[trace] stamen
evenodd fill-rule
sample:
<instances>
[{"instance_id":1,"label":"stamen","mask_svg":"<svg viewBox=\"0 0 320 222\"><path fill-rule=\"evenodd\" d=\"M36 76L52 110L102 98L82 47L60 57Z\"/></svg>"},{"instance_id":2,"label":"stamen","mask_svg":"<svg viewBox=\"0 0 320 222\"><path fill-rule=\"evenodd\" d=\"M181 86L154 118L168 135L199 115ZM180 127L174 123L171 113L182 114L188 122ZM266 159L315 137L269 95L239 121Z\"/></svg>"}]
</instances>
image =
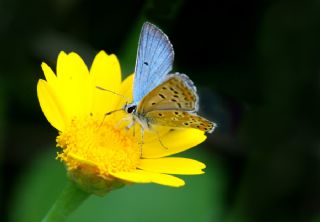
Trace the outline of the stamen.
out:
<instances>
[{"instance_id":1,"label":"stamen","mask_svg":"<svg viewBox=\"0 0 320 222\"><path fill-rule=\"evenodd\" d=\"M101 176L109 176L110 172L124 172L136 169L141 153L141 151L135 138L133 135L122 127L116 128L116 120L109 117L108 120L101 123L101 118L97 118L96 116L89 116L88 118L82 119L74 119L64 132L57 137L57 145L62 148L62 152L58 154L58 158L64 162L70 170L82 167L95 167L98 172Z\"/></svg>"}]
</instances>

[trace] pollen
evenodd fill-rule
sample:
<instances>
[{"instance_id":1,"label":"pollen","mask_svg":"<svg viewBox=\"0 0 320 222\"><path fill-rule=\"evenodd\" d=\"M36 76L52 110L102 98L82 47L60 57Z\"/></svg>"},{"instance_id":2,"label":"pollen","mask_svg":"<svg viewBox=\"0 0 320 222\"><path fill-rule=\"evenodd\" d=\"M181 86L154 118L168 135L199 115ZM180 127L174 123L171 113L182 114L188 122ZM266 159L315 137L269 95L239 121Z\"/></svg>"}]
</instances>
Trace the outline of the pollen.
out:
<instances>
[{"instance_id":1,"label":"pollen","mask_svg":"<svg viewBox=\"0 0 320 222\"><path fill-rule=\"evenodd\" d=\"M89 115L87 118L75 118L67 128L57 136L57 146L62 148L62 151L58 153L57 158L65 163L69 171L78 169L83 170L87 169L106 179L110 179L110 173L123 172L128 172L134 170L139 163L141 152L140 147L132 132L127 130L123 127L119 127L119 119L115 120L109 117L105 119L100 116L98 118L93 115Z\"/></svg>"}]
</instances>

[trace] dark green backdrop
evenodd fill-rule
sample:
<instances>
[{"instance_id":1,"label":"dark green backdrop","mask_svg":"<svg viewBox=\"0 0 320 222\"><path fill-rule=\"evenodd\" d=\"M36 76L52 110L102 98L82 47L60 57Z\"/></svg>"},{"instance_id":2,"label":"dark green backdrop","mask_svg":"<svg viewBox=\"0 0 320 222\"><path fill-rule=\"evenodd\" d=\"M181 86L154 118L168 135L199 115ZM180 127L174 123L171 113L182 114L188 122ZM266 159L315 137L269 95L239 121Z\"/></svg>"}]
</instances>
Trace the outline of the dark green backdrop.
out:
<instances>
[{"instance_id":1,"label":"dark green backdrop","mask_svg":"<svg viewBox=\"0 0 320 222\"><path fill-rule=\"evenodd\" d=\"M54 140L56 133L43 116L37 100L36 85L39 78L44 78L39 64L44 60L54 68L59 51L76 51L90 65L95 54L101 50L118 55L124 76L133 72L138 36L141 25L145 20L153 22L167 33L175 49L176 55L174 70L186 73L195 81L200 93L202 114L218 123L219 127L200 148L187 152L185 156L194 157L208 164L206 175L185 178L188 186L180 189L166 188L155 185L136 185L116 191L104 198L92 197L71 217L70 221L221 221L229 222L274 221L284 222L301 221L313 222L320 221L320 141L319 137L320 51L320 0L281 0L275 1L239 0L185 1L181 0L143 1L116 0L112 1L40 0L0 0L0 103L1 221L40 221L65 184L65 174L62 164L54 160L56 151Z\"/></svg>"}]
</instances>

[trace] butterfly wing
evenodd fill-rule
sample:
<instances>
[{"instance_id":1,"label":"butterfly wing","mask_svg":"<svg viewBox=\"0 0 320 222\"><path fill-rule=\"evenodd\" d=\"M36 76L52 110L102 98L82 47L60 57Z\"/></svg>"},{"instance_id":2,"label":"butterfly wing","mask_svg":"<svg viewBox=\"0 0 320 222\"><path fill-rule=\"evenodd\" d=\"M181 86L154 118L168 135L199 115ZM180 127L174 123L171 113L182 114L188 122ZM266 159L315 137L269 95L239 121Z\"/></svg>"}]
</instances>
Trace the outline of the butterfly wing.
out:
<instances>
[{"instance_id":1,"label":"butterfly wing","mask_svg":"<svg viewBox=\"0 0 320 222\"><path fill-rule=\"evenodd\" d=\"M194 128L211 133L215 127L215 124L194 113L198 110L198 98L194 84L185 74L175 73L177 74L169 74L164 81L145 96L138 106L137 111L139 118L141 119L149 125L158 125L183 128Z\"/></svg>"},{"instance_id":2,"label":"butterfly wing","mask_svg":"<svg viewBox=\"0 0 320 222\"><path fill-rule=\"evenodd\" d=\"M149 124L152 124L172 127L187 128L193 128L201 130L210 133L213 131L216 126L216 124L208 120L193 113L188 112L179 110L155 110L157 111L152 111L147 113L145 117L148 121Z\"/></svg>"},{"instance_id":3,"label":"butterfly wing","mask_svg":"<svg viewBox=\"0 0 320 222\"><path fill-rule=\"evenodd\" d=\"M134 84L133 95L134 103L139 102L143 97L164 80L165 77L169 72L172 68L174 57L174 53L173 48L167 36L157 27L150 23L146 22L143 26L141 32L139 41L135 71Z\"/></svg>"},{"instance_id":4,"label":"butterfly wing","mask_svg":"<svg viewBox=\"0 0 320 222\"><path fill-rule=\"evenodd\" d=\"M166 79L155 88L146 95L138 105L137 112L141 114L145 114L151 111L158 110L169 110L194 111L198 111L198 97L196 92L196 88L193 83L188 77L187 75L183 74L176 73L167 75Z\"/></svg>"}]
</instances>

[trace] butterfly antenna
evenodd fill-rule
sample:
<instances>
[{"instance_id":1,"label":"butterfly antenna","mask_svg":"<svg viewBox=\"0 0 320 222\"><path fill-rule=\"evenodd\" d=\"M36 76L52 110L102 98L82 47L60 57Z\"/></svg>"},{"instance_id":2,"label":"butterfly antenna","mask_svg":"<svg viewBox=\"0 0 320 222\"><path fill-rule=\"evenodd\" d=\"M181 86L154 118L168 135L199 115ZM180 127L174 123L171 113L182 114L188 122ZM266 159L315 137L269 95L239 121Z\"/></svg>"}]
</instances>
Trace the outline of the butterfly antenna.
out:
<instances>
[{"instance_id":1,"label":"butterfly antenna","mask_svg":"<svg viewBox=\"0 0 320 222\"><path fill-rule=\"evenodd\" d=\"M106 117L116 112L124 110L122 109L115 109L117 110L113 110L108 112L104 114L103 119L99 127L100 128L103 124L105 120Z\"/></svg>"},{"instance_id":2,"label":"butterfly antenna","mask_svg":"<svg viewBox=\"0 0 320 222\"><path fill-rule=\"evenodd\" d=\"M113 94L114 94L121 97L127 101L125 102L129 102L131 100L129 98L123 95L110 90L103 88L99 86L96 86L97 89L112 93Z\"/></svg>"}]
</instances>

